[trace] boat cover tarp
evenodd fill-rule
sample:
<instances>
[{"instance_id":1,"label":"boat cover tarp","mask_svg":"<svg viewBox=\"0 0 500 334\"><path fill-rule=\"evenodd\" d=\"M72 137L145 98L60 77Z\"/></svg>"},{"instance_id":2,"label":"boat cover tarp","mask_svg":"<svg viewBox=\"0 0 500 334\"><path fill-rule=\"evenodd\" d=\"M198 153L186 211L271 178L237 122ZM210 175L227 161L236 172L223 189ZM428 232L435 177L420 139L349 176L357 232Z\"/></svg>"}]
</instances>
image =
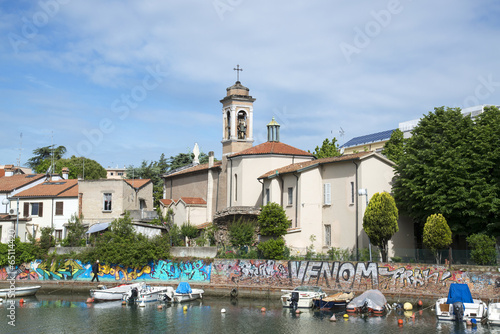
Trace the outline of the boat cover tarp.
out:
<instances>
[{"instance_id":1,"label":"boat cover tarp","mask_svg":"<svg viewBox=\"0 0 500 334\"><path fill-rule=\"evenodd\" d=\"M357 308L363 306L367 301L367 305L369 308L373 308L377 306L382 307L387 303L385 296L378 290L368 290L356 297L349 303L349 306L353 306Z\"/></svg>"},{"instance_id":2,"label":"boat cover tarp","mask_svg":"<svg viewBox=\"0 0 500 334\"><path fill-rule=\"evenodd\" d=\"M189 284L190 283L184 282L180 282L176 290L176 293L185 294L193 293L192 292L192 290Z\"/></svg>"},{"instance_id":3,"label":"boat cover tarp","mask_svg":"<svg viewBox=\"0 0 500 334\"><path fill-rule=\"evenodd\" d=\"M473 299L468 286L467 284L453 283L450 286L447 300L446 304L452 304L456 302L469 303L473 303Z\"/></svg>"},{"instance_id":4,"label":"boat cover tarp","mask_svg":"<svg viewBox=\"0 0 500 334\"><path fill-rule=\"evenodd\" d=\"M100 223L92 225L86 233L87 234L89 234L104 230L109 227L110 223L108 222L104 223Z\"/></svg>"}]
</instances>

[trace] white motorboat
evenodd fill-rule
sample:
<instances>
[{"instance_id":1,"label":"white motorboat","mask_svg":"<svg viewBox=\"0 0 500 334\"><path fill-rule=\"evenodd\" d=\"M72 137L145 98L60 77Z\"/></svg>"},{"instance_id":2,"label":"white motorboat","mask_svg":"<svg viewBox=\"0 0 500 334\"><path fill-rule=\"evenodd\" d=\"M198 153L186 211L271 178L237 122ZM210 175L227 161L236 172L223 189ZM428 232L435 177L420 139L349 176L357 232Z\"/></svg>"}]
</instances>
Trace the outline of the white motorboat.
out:
<instances>
[{"instance_id":1,"label":"white motorboat","mask_svg":"<svg viewBox=\"0 0 500 334\"><path fill-rule=\"evenodd\" d=\"M128 292L134 288L139 288L145 284L145 282L139 282L141 283L122 284L112 288L108 288L104 285L99 285L97 289L90 289L90 296L96 301L103 301L122 300L123 294Z\"/></svg>"},{"instance_id":2,"label":"white motorboat","mask_svg":"<svg viewBox=\"0 0 500 334\"><path fill-rule=\"evenodd\" d=\"M168 288L172 289L172 287L163 286L155 286L143 285L137 288L134 288L127 292L122 295L122 299L129 302L140 302L138 303L147 302L152 302L162 300L161 295L166 292Z\"/></svg>"},{"instance_id":3,"label":"white motorboat","mask_svg":"<svg viewBox=\"0 0 500 334\"><path fill-rule=\"evenodd\" d=\"M300 286L292 290L280 290L286 293L281 296L281 300L283 307L292 308L312 308L314 304L312 299L317 299L324 298L327 296L325 292L320 287L316 286Z\"/></svg>"},{"instance_id":4,"label":"white motorboat","mask_svg":"<svg viewBox=\"0 0 500 334\"><path fill-rule=\"evenodd\" d=\"M204 289L192 289L189 284L190 283L184 282L180 282L176 290L171 287L167 287L167 291L166 291L160 296L161 300L168 302L179 302L177 303L192 301L197 299L201 299L203 297Z\"/></svg>"},{"instance_id":5,"label":"white motorboat","mask_svg":"<svg viewBox=\"0 0 500 334\"><path fill-rule=\"evenodd\" d=\"M488 304L487 315L487 320L488 324L495 325L500 325L500 302L496 301L495 302L491 302Z\"/></svg>"},{"instance_id":6,"label":"white motorboat","mask_svg":"<svg viewBox=\"0 0 500 334\"><path fill-rule=\"evenodd\" d=\"M448 297L438 299L435 306L435 310L438 320L443 321L456 321L460 322L475 319L476 322L483 320L481 319L487 315L487 310L488 308L484 302L478 299L473 299L467 284L451 283L449 290Z\"/></svg>"},{"instance_id":7,"label":"white motorboat","mask_svg":"<svg viewBox=\"0 0 500 334\"><path fill-rule=\"evenodd\" d=\"M15 286L17 287L10 288L0 289L0 297L7 298L14 298L19 297L32 296L36 294L37 292L41 287L42 286Z\"/></svg>"}]
</instances>

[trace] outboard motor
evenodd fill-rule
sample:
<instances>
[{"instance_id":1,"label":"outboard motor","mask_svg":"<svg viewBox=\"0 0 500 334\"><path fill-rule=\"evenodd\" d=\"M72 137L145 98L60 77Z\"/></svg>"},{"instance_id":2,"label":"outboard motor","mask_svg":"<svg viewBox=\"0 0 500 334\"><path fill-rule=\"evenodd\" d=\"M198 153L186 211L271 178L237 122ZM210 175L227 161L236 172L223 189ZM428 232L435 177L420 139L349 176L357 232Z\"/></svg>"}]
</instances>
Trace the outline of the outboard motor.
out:
<instances>
[{"instance_id":1,"label":"outboard motor","mask_svg":"<svg viewBox=\"0 0 500 334\"><path fill-rule=\"evenodd\" d=\"M137 299L138 295L138 290L137 288L133 288L130 292L128 299L128 300L129 303L133 302Z\"/></svg>"},{"instance_id":2,"label":"outboard motor","mask_svg":"<svg viewBox=\"0 0 500 334\"><path fill-rule=\"evenodd\" d=\"M170 297L168 293L164 293L163 296L163 301L166 302L172 302L172 300L171 295Z\"/></svg>"},{"instance_id":3,"label":"outboard motor","mask_svg":"<svg viewBox=\"0 0 500 334\"><path fill-rule=\"evenodd\" d=\"M290 307L293 309L291 310L296 310L298 306L299 296L299 292L293 291L291 294L290 303Z\"/></svg>"},{"instance_id":4,"label":"outboard motor","mask_svg":"<svg viewBox=\"0 0 500 334\"><path fill-rule=\"evenodd\" d=\"M359 309L359 312L364 314L367 313L368 313L368 301L365 300L363 304Z\"/></svg>"},{"instance_id":5,"label":"outboard motor","mask_svg":"<svg viewBox=\"0 0 500 334\"><path fill-rule=\"evenodd\" d=\"M453 306L454 320L458 322L462 322L463 321L464 311L464 306L462 302L456 302L452 304L454 305Z\"/></svg>"}]
</instances>

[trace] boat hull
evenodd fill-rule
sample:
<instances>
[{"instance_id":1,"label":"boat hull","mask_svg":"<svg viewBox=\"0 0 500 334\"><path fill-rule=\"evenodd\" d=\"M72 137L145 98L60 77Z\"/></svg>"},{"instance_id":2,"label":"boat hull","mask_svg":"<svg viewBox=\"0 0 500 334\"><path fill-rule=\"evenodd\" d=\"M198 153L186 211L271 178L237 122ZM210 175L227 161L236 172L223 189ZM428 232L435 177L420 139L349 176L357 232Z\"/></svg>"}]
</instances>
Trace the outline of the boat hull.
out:
<instances>
[{"instance_id":1,"label":"boat hull","mask_svg":"<svg viewBox=\"0 0 500 334\"><path fill-rule=\"evenodd\" d=\"M0 289L0 298L13 298L31 296L35 295L41 287L42 286L28 286L24 287L16 287L13 289Z\"/></svg>"},{"instance_id":2,"label":"boat hull","mask_svg":"<svg viewBox=\"0 0 500 334\"><path fill-rule=\"evenodd\" d=\"M500 326L500 303L498 302L493 302L495 303L491 303L488 305L487 316L487 320L488 324L498 326Z\"/></svg>"},{"instance_id":3,"label":"boat hull","mask_svg":"<svg viewBox=\"0 0 500 334\"><path fill-rule=\"evenodd\" d=\"M288 308L294 308L292 295L296 294L298 297L296 308L313 308L314 304L313 299L321 299L326 297L326 293L325 293L318 287L302 286L297 288L293 290L282 290L282 292L287 292L281 296L281 302L283 307Z\"/></svg>"},{"instance_id":4,"label":"boat hull","mask_svg":"<svg viewBox=\"0 0 500 334\"><path fill-rule=\"evenodd\" d=\"M126 284L120 285L116 287L107 289L94 289L90 290L90 296L96 301L111 301L122 300L124 294L128 292L134 288L139 288L145 284L142 282L140 283Z\"/></svg>"},{"instance_id":5,"label":"boat hull","mask_svg":"<svg viewBox=\"0 0 500 334\"><path fill-rule=\"evenodd\" d=\"M162 293L159 300L162 300L168 302L175 303L179 303L193 301L198 299L202 299L203 297L204 290L200 289L191 289L191 293L179 293L175 291L172 287L169 287L166 291Z\"/></svg>"},{"instance_id":6,"label":"boat hull","mask_svg":"<svg viewBox=\"0 0 500 334\"><path fill-rule=\"evenodd\" d=\"M153 302L157 301L162 300L162 296L170 287L157 287L145 286L138 290L138 294L134 301L130 299L131 295L130 292L128 293L123 294L123 300L128 301L133 301L141 303L144 302Z\"/></svg>"},{"instance_id":7,"label":"boat hull","mask_svg":"<svg viewBox=\"0 0 500 334\"><path fill-rule=\"evenodd\" d=\"M465 322L468 320L476 319L476 321L479 321L486 315L487 307L483 301L479 300L473 299L473 303L463 303L464 308L462 320ZM456 321L456 316L453 310L453 304L447 304L447 298L441 298L436 301L435 309L436 315L439 321Z\"/></svg>"}]
</instances>

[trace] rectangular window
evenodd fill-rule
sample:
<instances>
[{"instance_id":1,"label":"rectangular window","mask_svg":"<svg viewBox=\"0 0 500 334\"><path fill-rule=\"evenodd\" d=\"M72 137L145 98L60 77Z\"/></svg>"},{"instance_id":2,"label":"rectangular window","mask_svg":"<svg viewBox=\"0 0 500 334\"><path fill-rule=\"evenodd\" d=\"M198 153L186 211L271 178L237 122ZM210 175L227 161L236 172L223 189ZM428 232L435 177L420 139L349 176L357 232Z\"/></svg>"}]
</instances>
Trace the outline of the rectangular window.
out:
<instances>
[{"instance_id":1,"label":"rectangular window","mask_svg":"<svg viewBox=\"0 0 500 334\"><path fill-rule=\"evenodd\" d=\"M294 188L290 187L288 189L288 205L293 205L293 189Z\"/></svg>"},{"instance_id":2,"label":"rectangular window","mask_svg":"<svg viewBox=\"0 0 500 334\"><path fill-rule=\"evenodd\" d=\"M55 236L56 240L62 240L62 230L55 230Z\"/></svg>"},{"instance_id":3,"label":"rectangular window","mask_svg":"<svg viewBox=\"0 0 500 334\"><path fill-rule=\"evenodd\" d=\"M351 188L351 204L354 204L355 198L355 191L354 182L350 182Z\"/></svg>"},{"instance_id":4,"label":"rectangular window","mask_svg":"<svg viewBox=\"0 0 500 334\"><path fill-rule=\"evenodd\" d=\"M331 247L331 225L324 225L325 239L325 246L330 247Z\"/></svg>"},{"instance_id":5,"label":"rectangular window","mask_svg":"<svg viewBox=\"0 0 500 334\"><path fill-rule=\"evenodd\" d=\"M122 172L118 172L117 174L118 176L122 176L125 174Z\"/></svg>"},{"instance_id":6,"label":"rectangular window","mask_svg":"<svg viewBox=\"0 0 500 334\"><path fill-rule=\"evenodd\" d=\"M63 215L63 203L65 202L56 202L55 205L56 206L55 209L55 215L58 215L59 216Z\"/></svg>"},{"instance_id":7,"label":"rectangular window","mask_svg":"<svg viewBox=\"0 0 500 334\"><path fill-rule=\"evenodd\" d=\"M327 205L331 205L331 184L329 183L325 183L324 186L324 204Z\"/></svg>"},{"instance_id":8,"label":"rectangular window","mask_svg":"<svg viewBox=\"0 0 500 334\"><path fill-rule=\"evenodd\" d=\"M270 189L268 188L266 188L265 203L266 204L268 204L270 201Z\"/></svg>"},{"instance_id":9,"label":"rectangular window","mask_svg":"<svg viewBox=\"0 0 500 334\"><path fill-rule=\"evenodd\" d=\"M43 203L41 202L34 202L36 203L31 203L31 216L37 216L42 217L43 215Z\"/></svg>"},{"instance_id":10,"label":"rectangular window","mask_svg":"<svg viewBox=\"0 0 500 334\"><path fill-rule=\"evenodd\" d=\"M112 209L112 194L110 193L104 193L103 200L103 211L111 211Z\"/></svg>"},{"instance_id":11,"label":"rectangular window","mask_svg":"<svg viewBox=\"0 0 500 334\"><path fill-rule=\"evenodd\" d=\"M238 199L238 185L237 181L238 181L237 175L236 173L234 177L235 187L235 201L239 200Z\"/></svg>"}]
</instances>

